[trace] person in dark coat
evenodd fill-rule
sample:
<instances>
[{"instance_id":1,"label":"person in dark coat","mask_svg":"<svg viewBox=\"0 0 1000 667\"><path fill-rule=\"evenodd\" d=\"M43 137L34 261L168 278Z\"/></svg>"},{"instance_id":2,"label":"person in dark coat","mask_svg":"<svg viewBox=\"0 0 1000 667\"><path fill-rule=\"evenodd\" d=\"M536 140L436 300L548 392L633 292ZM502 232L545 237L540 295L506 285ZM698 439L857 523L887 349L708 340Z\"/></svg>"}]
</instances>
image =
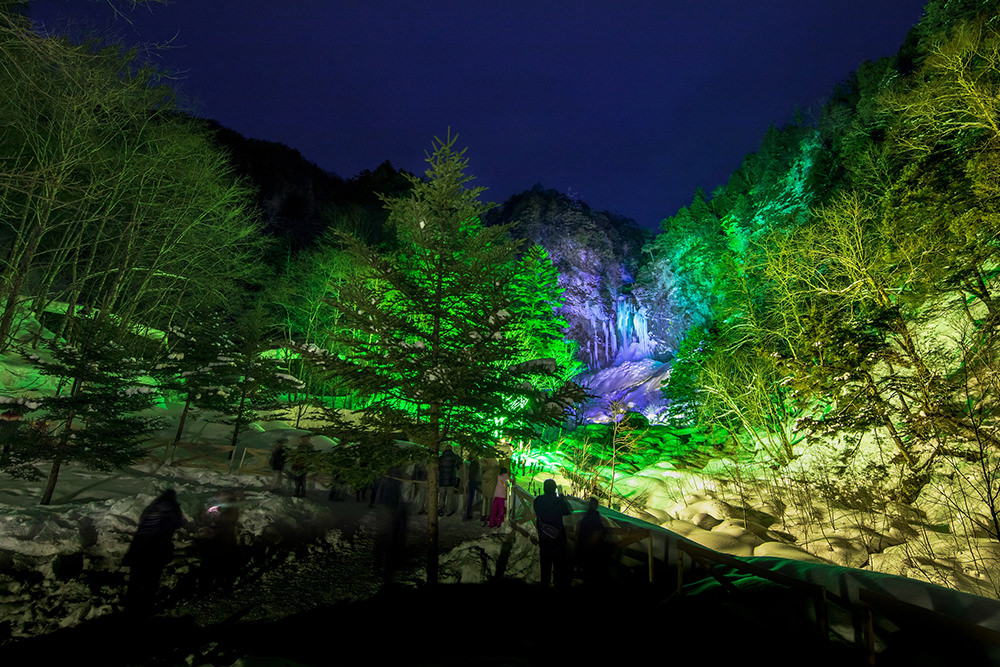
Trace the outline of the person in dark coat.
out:
<instances>
[{"instance_id":1,"label":"person in dark coat","mask_svg":"<svg viewBox=\"0 0 1000 667\"><path fill-rule=\"evenodd\" d=\"M379 532L375 542L375 551L376 563L381 565L385 582L392 582L395 571L405 563L406 531L408 516L408 506L403 497L403 482L405 472L402 466L392 466L380 481L380 501L389 508L389 530Z\"/></svg>"},{"instance_id":2,"label":"person in dark coat","mask_svg":"<svg viewBox=\"0 0 1000 667\"><path fill-rule=\"evenodd\" d=\"M167 489L145 508L141 514L136 532L122 563L130 568L129 584L126 593L126 610L139 613L149 613L153 611L163 571L174 555L173 533L185 525L185 520L177 499L175 489Z\"/></svg>"},{"instance_id":3,"label":"person in dark coat","mask_svg":"<svg viewBox=\"0 0 1000 667\"><path fill-rule=\"evenodd\" d=\"M543 485L543 494L535 498L533 504L539 543L541 574L541 582L544 587L548 587L554 570L556 587L567 587L571 580L567 558L567 538L563 517L571 514L572 510L565 498L557 494L557 486L554 479L546 479Z\"/></svg>"},{"instance_id":4,"label":"person in dark coat","mask_svg":"<svg viewBox=\"0 0 1000 667\"><path fill-rule=\"evenodd\" d=\"M487 457L481 460L481 480L482 498L480 518L484 527L487 526L489 515L492 509L493 497L491 490L495 489L500 472L500 465L498 459L494 457Z\"/></svg>"},{"instance_id":5,"label":"person in dark coat","mask_svg":"<svg viewBox=\"0 0 1000 667\"><path fill-rule=\"evenodd\" d=\"M227 593L232 590L239 558L239 547L237 534L239 518L238 493L223 492L216 503L208 508L202 526L199 530L195 540L201 554L201 566L199 574L199 590L204 594L220 589Z\"/></svg>"},{"instance_id":6,"label":"person in dark coat","mask_svg":"<svg viewBox=\"0 0 1000 667\"><path fill-rule=\"evenodd\" d=\"M274 475L272 489L279 492L283 486L284 469L286 464L287 456L286 438L280 438L271 453L269 460L270 467Z\"/></svg>"},{"instance_id":7,"label":"person in dark coat","mask_svg":"<svg viewBox=\"0 0 1000 667\"><path fill-rule=\"evenodd\" d=\"M411 488L413 505L418 509L418 514L426 514L428 510L427 506L428 500L428 481L427 463L421 460L414 463Z\"/></svg>"},{"instance_id":8,"label":"person in dark coat","mask_svg":"<svg viewBox=\"0 0 1000 667\"><path fill-rule=\"evenodd\" d=\"M607 579L613 547L609 541L609 531L598 511L599 503L597 498L591 497L589 501L588 509L577 525L575 546L577 562L582 571L584 583L589 585L606 583Z\"/></svg>"},{"instance_id":9,"label":"person in dark coat","mask_svg":"<svg viewBox=\"0 0 1000 667\"><path fill-rule=\"evenodd\" d=\"M473 519L473 510L478 495L481 491L482 485L482 470L481 465L478 459L474 459L469 462L467 475L468 479L466 487L466 503L464 517L465 521Z\"/></svg>"},{"instance_id":10,"label":"person in dark coat","mask_svg":"<svg viewBox=\"0 0 1000 667\"><path fill-rule=\"evenodd\" d=\"M307 459L303 453L298 453L294 458L291 467L291 471L294 481L294 497L305 497L306 493L306 482L308 471Z\"/></svg>"},{"instance_id":11,"label":"person in dark coat","mask_svg":"<svg viewBox=\"0 0 1000 667\"><path fill-rule=\"evenodd\" d=\"M439 492L438 496L439 502L438 512L439 516L444 514L445 510L449 509L452 503L453 492L458 483L457 470L460 459L454 452L451 445L446 445L438 460L438 470L439 476L438 480ZM448 515L455 513L452 508Z\"/></svg>"}]
</instances>

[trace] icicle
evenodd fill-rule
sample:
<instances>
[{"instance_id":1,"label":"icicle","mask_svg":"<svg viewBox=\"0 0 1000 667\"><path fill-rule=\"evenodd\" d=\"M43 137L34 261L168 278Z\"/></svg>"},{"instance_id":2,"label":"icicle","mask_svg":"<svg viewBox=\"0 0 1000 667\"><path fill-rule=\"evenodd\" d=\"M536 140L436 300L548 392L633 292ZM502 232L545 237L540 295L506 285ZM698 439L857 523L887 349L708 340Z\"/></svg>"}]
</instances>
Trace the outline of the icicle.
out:
<instances>
[{"instance_id":1,"label":"icicle","mask_svg":"<svg viewBox=\"0 0 1000 667\"><path fill-rule=\"evenodd\" d=\"M604 323L605 335L605 357L609 365L611 364L614 358L611 350L614 343L616 343L615 337L611 329L611 325L609 321L605 319Z\"/></svg>"},{"instance_id":2,"label":"icicle","mask_svg":"<svg viewBox=\"0 0 1000 667\"><path fill-rule=\"evenodd\" d=\"M635 330L639 348L639 354L643 357L651 357L653 352L653 345L648 332L648 326L647 309L643 306L639 306L634 317Z\"/></svg>"}]
</instances>

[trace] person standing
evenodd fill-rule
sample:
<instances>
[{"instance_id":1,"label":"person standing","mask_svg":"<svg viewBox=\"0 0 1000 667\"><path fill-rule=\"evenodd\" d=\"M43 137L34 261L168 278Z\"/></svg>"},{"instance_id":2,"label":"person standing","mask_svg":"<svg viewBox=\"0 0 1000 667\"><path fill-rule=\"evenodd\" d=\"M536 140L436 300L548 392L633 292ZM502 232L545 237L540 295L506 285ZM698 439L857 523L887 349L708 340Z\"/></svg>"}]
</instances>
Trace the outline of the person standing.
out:
<instances>
[{"instance_id":1,"label":"person standing","mask_svg":"<svg viewBox=\"0 0 1000 667\"><path fill-rule=\"evenodd\" d=\"M570 580L567 558L567 538L563 517L573 513L566 499L557 493L558 488L554 479L546 479L543 485L543 494L534 498L533 507L536 518L536 527L538 535L542 586L548 587L554 571L556 588L569 586Z\"/></svg>"},{"instance_id":2,"label":"person standing","mask_svg":"<svg viewBox=\"0 0 1000 667\"><path fill-rule=\"evenodd\" d=\"M510 475L506 468L501 468L494 491L492 507L489 522L489 527L500 527L505 519L506 513L506 503L508 495L508 486L510 482Z\"/></svg>"},{"instance_id":3,"label":"person standing","mask_svg":"<svg viewBox=\"0 0 1000 667\"><path fill-rule=\"evenodd\" d=\"M482 468L479 459L473 458L469 463L467 467L466 502L464 517L465 521L473 519L473 510L477 497L482 492Z\"/></svg>"},{"instance_id":4,"label":"person standing","mask_svg":"<svg viewBox=\"0 0 1000 667\"><path fill-rule=\"evenodd\" d=\"M599 512L599 500L595 497L590 497L588 505L588 509L577 525L575 544L577 562L582 571L584 583L588 585L594 585L603 584L607 582L611 562L612 546L609 542L609 529L605 524Z\"/></svg>"},{"instance_id":5,"label":"person standing","mask_svg":"<svg viewBox=\"0 0 1000 667\"><path fill-rule=\"evenodd\" d=\"M393 582L395 572L405 563L406 543L406 531L408 519L408 508L403 496L403 481L406 475L403 467L398 465L389 468L379 483L380 493L380 502L388 507L389 531L377 531L375 542L375 560L381 567L385 583Z\"/></svg>"},{"instance_id":6,"label":"person standing","mask_svg":"<svg viewBox=\"0 0 1000 667\"><path fill-rule=\"evenodd\" d=\"M492 506L493 498L490 490L495 489L500 469L498 460L494 457L486 457L481 460L481 472L482 498L480 518L484 527L487 525Z\"/></svg>"},{"instance_id":7,"label":"person standing","mask_svg":"<svg viewBox=\"0 0 1000 667\"><path fill-rule=\"evenodd\" d=\"M173 533L186 523L177 499L175 490L171 488L164 491L142 511L135 535L123 559L123 564L131 569L125 603L128 612L147 614L153 612L163 570L174 556Z\"/></svg>"},{"instance_id":8,"label":"person standing","mask_svg":"<svg viewBox=\"0 0 1000 667\"><path fill-rule=\"evenodd\" d=\"M412 496L411 500L413 504L418 510L418 514L422 515L427 513L428 495L428 479L427 462L424 460L419 460L414 463L411 488Z\"/></svg>"},{"instance_id":9,"label":"person standing","mask_svg":"<svg viewBox=\"0 0 1000 667\"><path fill-rule=\"evenodd\" d=\"M438 458L439 490L439 500L438 515L442 516L447 509L450 516L455 510L451 509L453 493L458 482L457 471L460 458L455 454L451 445L446 445Z\"/></svg>"},{"instance_id":10,"label":"person standing","mask_svg":"<svg viewBox=\"0 0 1000 667\"><path fill-rule=\"evenodd\" d=\"M224 491L219 496L217 501L209 506L203 518L203 524L199 529L195 539L201 556L201 565L198 580L198 588L204 595L219 589L228 594L232 589L239 561L239 547L238 534L239 510L238 499L241 493Z\"/></svg>"},{"instance_id":11,"label":"person standing","mask_svg":"<svg viewBox=\"0 0 1000 667\"><path fill-rule=\"evenodd\" d=\"M272 487L272 490L277 491L282 490L284 470L287 456L286 442L286 438L281 438L276 443L270 457L269 462L272 471L274 475Z\"/></svg>"},{"instance_id":12,"label":"person standing","mask_svg":"<svg viewBox=\"0 0 1000 667\"><path fill-rule=\"evenodd\" d=\"M300 498L306 496L306 480L308 472L307 460L305 454L300 452L295 455L291 467L291 471L294 481L294 496Z\"/></svg>"}]
</instances>

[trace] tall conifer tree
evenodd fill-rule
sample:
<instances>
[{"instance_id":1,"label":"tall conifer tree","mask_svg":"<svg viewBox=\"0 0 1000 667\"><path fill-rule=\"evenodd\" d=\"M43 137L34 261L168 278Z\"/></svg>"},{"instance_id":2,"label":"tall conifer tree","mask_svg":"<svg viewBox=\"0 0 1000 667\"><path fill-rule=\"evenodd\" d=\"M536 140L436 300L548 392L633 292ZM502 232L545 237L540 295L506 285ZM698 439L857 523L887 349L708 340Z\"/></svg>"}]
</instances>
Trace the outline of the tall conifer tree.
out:
<instances>
[{"instance_id":1,"label":"tall conifer tree","mask_svg":"<svg viewBox=\"0 0 1000 667\"><path fill-rule=\"evenodd\" d=\"M435 141L425 180L414 177L410 194L386 200L390 224L396 234L400 249L392 255L380 254L349 236L343 238L364 268L359 281L341 288L335 305L351 331L328 361L344 384L370 401L360 421L368 433L401 434L419 446L428 466L428 583L437 579L437 459L446 443L459 445L467 452L489 454L502 435L548 418L558 419L581 392L574 385L565 385L547 395L536 389L557 372L554 364L523 364L522 337L512 334L515 297L511 287L518 243L509 240L507 226L485 227L480 220L487 207L478 200L483 188L469 188L464 151L455 151L455 137Z\"/></svg>"}]
</instances>

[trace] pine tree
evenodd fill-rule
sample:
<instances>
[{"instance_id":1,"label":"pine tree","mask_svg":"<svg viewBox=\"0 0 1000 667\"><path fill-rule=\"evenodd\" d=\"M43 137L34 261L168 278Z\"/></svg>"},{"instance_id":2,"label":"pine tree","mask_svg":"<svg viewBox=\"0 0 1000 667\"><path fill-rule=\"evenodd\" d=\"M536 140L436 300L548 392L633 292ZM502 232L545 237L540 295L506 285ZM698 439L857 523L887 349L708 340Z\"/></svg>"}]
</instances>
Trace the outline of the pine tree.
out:
<instances>
[{"instance_id":1,"label":"pine tree","mask_svg":"<svg viewBox=\"0 0 1000 667\"><path fill-rule=\"evenodd\" d=\"M139 381L145 370L143 361L129 355L120 340L130 335L107 324L99 325L92 319L79 323L85 333L75 345L53 340L47 343L47 359L36 353L24 354L24 358L43 374L56 379L57 391L52 395L40 397L37 402L48 428L36 431L30 444L35 458L52 462L41 502L44 506L50 504L62 465L75 460L90 469L108 472L120 469L136 460L143 453L139 446L159 424L158 420L142 416L142 412L154 406L155 390Z\"/></svg>"},{"instance_id":2,"label":"pine tree","mask_svg":"<svg viewBox=\"0 0 1000 667\"><path fill-rule=\"evenodd\" d=\"M563 370L563 378L568 379L584 371L584 364L575 359L576 344L567 341L564 332L569 325L559 312L563 305L563 288L559 286L559 273L543 246L535 245L530 247L518 261L511 283L514 299L512 311L512 327L521 340L527 357L525 361L536 359L554 359Z\"/></svg>"},{"instance_id":3,"label":"pine tree","mask_svg":"<svg viewBox=\"0 0 1000 667\"><path fill-rule=\"evenodd\" d=\"M218 376L224 380L225 389L221 391L222 410L227 416L222 422L233 426L230 446L236 449L239 435L248 428L253 421L283 409L282 396L302 389L302 382L286 372L288 364L278 356L277 333L273 331L261 305L257 304L238 315L232 338L227 338L227 347L219 358ZM234 466L238 462L234 456Z\"/></svg>"},{"instance_id":4,"label":"pine tree","mask_svg":"<svg viewBox=\"0 0 1000 667\"><path fill-rule=\"evenodd\" d=\"M424 181L413 176L413 189L404 197L386 199L390 225L396 233L400 249L391 255L381 254L346 235L342 239L365 268L359 281L341 288L335 305L351 333L339 341L339 353L327 359L342 383L370 401L361 418L363 428L378 434L401 434L418 445L428 466L428 583L437 579L437 460L445 444L456 443L466 452L481 454L493 451L493 445L503 435L546 419L558 419L582 392L568 384L547 395L537 388L558 371L554 364L517 363L525 358L520 338L512 332L515 298L511 288L518 244L508 239L508 226L485 227L480 220L487 207L478 200L483 188L469 188L464 151L455 151L455 137L436 139Z\"/></svg>"},{"instance_id":5,"label":"pine tree","mask_svg":"<svg viewBox=\"0 0 1000 667\"><path fill-rule=\"evenodd\" d=\"M183 327L173 327L169 330L166 345L167 357L158 364L155 373L161 388L164 392L177 397L184 404L172 444L165 453L164 460L169 461L182 439L186 423L192 407L226 413L229 405L227 387L239 379L233 377L231 358L228 353L233 346L227 331L232 327L217 314L209 314L200 321L193 320Z\"/></svg>"}]
</instances>

